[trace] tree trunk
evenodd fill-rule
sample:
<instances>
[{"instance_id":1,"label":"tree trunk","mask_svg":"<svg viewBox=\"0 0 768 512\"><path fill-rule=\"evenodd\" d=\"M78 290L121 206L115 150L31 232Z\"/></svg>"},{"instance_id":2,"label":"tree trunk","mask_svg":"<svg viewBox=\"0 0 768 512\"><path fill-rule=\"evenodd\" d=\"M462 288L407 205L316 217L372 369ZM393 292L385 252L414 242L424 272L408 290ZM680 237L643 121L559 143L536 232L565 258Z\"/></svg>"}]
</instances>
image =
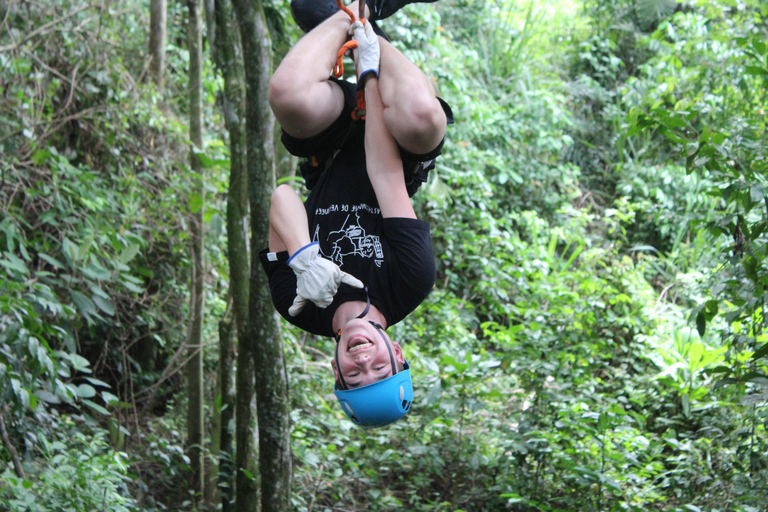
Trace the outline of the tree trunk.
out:
<instances>
[{"instance_id":1,"label":"tree trunk","mask_svg":"<svg viewBox=\"0 0 768 512\"><path fill-rule=\"evenodd\" d=\"M205 273L203 240L204 182L203 170L196 150L202 149L202 59L201 10L198 0L188 0L189 20L187 31L187 43L189 54L190 139L193 146L190 153L191 167L193 172L198 174L200 178L190 199L190 221L193 268L191 284L191 315L189 337L189 361L187 365L188 393L188 454L192 471L191 489L199 496L204 490L204 455L203 374L203 353L204 277Z\"/></svg>"},{"instance_id":2,"label":"tree trunk","mask_svg":"<svg viewBox=\"0 0 768 512\"><path fill-rule=\"evenodd\" d=\"M251 343L238 346L236 382L236 429L235 486L235 512L256 512L260 510L260 475L258 461L258 434L256 428L256 417L255 412L256 406L254 372L254 359Z\"/></svg>"},{"instance_id":3,"label":"tree trunk","mask_svg":"<svg viewBox=\"0 0 768 512\"><path fill-rule=\"evenodd\" d=\"M234 362L236 330L231 320L222 320L219 325L220 347L217 387L219 391L217 402L218 420L219 430L212 429L211 440L211 456L217 460L218 464L215 468L215 474L210 475L209 483L216 486L216 492L210 493L206 492L206 498L209 505L209 510L214 510L219 500L222 505L222 512L229 512L233 511L234 491L234 429L235 409ZM213 440L217 440L216 447Z\"/></svg>"},{"instance_id":4,"label":"tree trunk","mask_svg":"<svg viewBox=\"0 0 768 512\"><path fill-rule=\"evenodd\" d=\"M260 0L233 0L238 18L243 49L246 82L246 123L249 191L251 214L251 266L249 299L249 326L250 342L254 344L259 430L259 458L261 477L261 502L263 512L288 511L290 503L290 478L291 472L288 386L282 350L279 325L271 302L267 278L260 268L257 249L268 244L270 196L275 185L274 170L274 118L267 101L267 88L271 70L271 43L262 6Z\"/></svg>"},{"instance_id":5,"label":"tree trunk","mask_svg":"<svg viewBox=\"0 0 768 512\"><path fill-rule=\"evenodd\" d=\"M243 85L242 50L237 30L233 22L231 0L216 0L214 12L216 38L212 48L215 62L224 79L224 92L222 102L224 118L230 139L230 173L227 208L228 256L230 267L230 292L233 298L233 308L238 345L237 362L237 395L229 398L223 393L222 398L232 406L222 412L222 446L220 487L222 491L222 511L227 512L232 509L234 476L236 475L237 507L238 511L255 510L258 506L258 450L253 411L254 393L252 345L248 336L249 266L247 240L248 226L248 195L242 108L243 104ZM235 453L232 449L231 432L227 430L228 424L237 407L237 448L235 466L244 470L235 470L232 464Z\"/></svg>"},{"instance_id":6,"label":"tree trunk","mask_svg":"<svg viewBox=\"0 0 768 512\"><path fill-rule=\"evenodd\" d=\"M151 0L150 11L149 53L151 57L150 72L153 80L159 89L164 89L165 57L166 34L167 18L167 0Z\"/></svg>"},{"instance_id":7,"label":"tree trunk","mask_svg":"<svg viewBox=\"0 0 768 512\"><path fill-rule=\"evenodd\" d=\"M213 393L214 401L209 428L207 456L205 458L205 471L204 510L215 510L221 499L221 495L218 484L220 479L219 464L221 449L222 425L223 389L226 384L222 379L222 358L219 357L216 372L216 380ZM232 323L227 319L219 321L219 348L227 345L231 346Z\"/></svg>"},{"instance_id":8,"label":"tree trunk","mask_svg":"<svg viewBox=\"0 0 768 512\"><path fill-rule=\"evenodd\" d=\"M4 407L0 407L0 438L2 441L3 445L11 458L16 476L23 479L25 476L20 459L14 445L13 445L7 432L4 420Z\"/></svg>"},{"instance_id":9,"label":"tree trunk","mask_svg":"<svg viewBox=\"0 0 768 512\"><path fill-rule=\"evenodd\" d=\"M203 0L204 4L204 8L206 29L206 36L209 49L212 52L217 43L217 30L215 16L215 6L216 0Z\"/></svg>"}]
</instances>

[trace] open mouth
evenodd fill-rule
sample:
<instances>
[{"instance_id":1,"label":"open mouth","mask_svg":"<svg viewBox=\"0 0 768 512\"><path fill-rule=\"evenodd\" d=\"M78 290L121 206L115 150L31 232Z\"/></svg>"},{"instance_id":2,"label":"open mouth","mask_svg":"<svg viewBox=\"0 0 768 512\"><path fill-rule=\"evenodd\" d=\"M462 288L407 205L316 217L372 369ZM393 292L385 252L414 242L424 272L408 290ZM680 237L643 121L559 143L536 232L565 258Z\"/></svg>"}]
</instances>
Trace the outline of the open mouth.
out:
<instances>
[{"instance_id":1,"label":"open mouth","mask_svg":"<svg viewBox=\"0 0 768 512\"><path fill-rule=\"evenodd\" d=\"M373 343L364 337L358 336L350 340L348 344L348 353L355 353L373 347Z\"/></svg>"}]
</instances>

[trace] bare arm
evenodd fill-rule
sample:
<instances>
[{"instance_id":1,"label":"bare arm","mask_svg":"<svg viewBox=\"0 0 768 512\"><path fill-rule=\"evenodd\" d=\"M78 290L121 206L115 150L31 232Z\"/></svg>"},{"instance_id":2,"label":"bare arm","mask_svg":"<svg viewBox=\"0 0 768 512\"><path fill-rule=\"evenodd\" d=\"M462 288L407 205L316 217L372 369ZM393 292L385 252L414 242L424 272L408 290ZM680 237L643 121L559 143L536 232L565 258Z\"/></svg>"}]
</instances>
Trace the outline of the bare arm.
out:
<instances>
[{"instance_id":1,"label":"bare arm","mask_svg":"<svg viewBox=\"0 0 768 512\"><path fill-rule=\"evenodd\" d=\"M287 250L291 256L300 249L310 243L308 222L304 206L300 198L289 185L281 185L273 193L271 197L269 248L270 252L279 252Z\"/></svg>"},{"instance_id":2,"label":"bare arm","mask_svg":"<svg viewBox=\"0 0 768 512\"><path fill-rule=\"evenodd\" d=\"M379 90L378 78L370 76L365 84L366 118L365 145L367 171L384 218L392 217L417 218L407 192L399 149L394 138L384 123L384 109Z\"/></svg>"}]
</instances>

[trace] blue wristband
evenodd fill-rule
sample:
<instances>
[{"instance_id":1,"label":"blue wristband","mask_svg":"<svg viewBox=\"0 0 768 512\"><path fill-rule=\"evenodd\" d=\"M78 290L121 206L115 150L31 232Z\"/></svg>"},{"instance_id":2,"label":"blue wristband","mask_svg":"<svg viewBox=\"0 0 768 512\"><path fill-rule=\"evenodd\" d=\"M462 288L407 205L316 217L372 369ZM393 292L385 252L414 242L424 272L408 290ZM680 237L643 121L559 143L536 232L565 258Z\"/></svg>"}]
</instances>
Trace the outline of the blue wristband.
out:
<instances>
[{"instance_id":1,"label":"blue wristband","mask_svg":"<svg viewBox=\"0 0 768 512\"><path fill-rule=\"evenodd\" d=\"M289 258L286 263L289 264L294 257L304 250L314 245L318 245L320 243L318 242L313 242L309 244L308 244L301 248L292 255Z\"/></svg>"},{"instance_id":2,"label":"blue wristband","mask_svg":"<svg viewBox=\"0 0 768 512\"><path fill-rule=\"evenodd\" d=\"M363 72L358 79L357 84L357 90L364 88L365 82L364 77L370 73L374 73L373 74L374 77L378 78L378 74L376 70L374 69L370 69Z\"/></svg>"}]
</instances>

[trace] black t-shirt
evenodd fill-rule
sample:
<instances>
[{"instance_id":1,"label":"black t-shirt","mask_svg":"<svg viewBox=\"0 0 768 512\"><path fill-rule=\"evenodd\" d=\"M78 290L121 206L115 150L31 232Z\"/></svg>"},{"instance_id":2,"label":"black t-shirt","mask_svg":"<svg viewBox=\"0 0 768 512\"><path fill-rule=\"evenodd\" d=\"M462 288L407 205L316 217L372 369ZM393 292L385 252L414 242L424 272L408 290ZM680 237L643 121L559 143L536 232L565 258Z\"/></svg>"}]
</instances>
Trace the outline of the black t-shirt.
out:
<instances>
[{"instance_id":1,"label":"black t-shirt","mask_svg":"<svg viewBox=\"0 0 768 512\"><path fill-rule=\"evenodd\" d=\"M370 300L384 315L389 326L397 323L414 310L427 296L435 282L435 264L428 223L419 219L397 218L383 218L372 186L368 178L362 146L362 135L358 133L350 136L327 170L320 175L305 203L309 224L311 241L319 243L323 255L338 265L344 271L358 278L367 286ZM332 318L339 305L350 300L366 301L365 291L342 284L331 305L323 310L310 302L297 317L288 316L288 310L296 295L296 279L292 269L286 264L287 254L271 255L265 250L260 253L261 262L268 275L273 302L280 314L290 322L308 332L333 337Z\"/></svg>"}]
</instances>

